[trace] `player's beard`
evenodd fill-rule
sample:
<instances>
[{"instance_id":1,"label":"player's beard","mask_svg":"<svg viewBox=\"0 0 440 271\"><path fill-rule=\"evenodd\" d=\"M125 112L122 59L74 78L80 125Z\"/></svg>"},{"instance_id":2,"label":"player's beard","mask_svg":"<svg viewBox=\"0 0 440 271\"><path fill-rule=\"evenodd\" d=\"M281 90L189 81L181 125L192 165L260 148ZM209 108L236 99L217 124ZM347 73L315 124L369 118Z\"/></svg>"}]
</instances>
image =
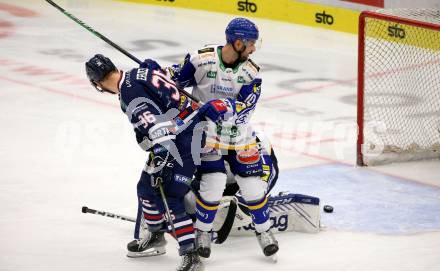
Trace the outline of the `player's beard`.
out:
<instances>
[{"instance_id":1,"label":"player's beard","mask_svg":"<svg viewBox=\"0 0 440 271\"><path fill-rule=\"evenodd\" d=\"M244 55L242 54L241 53L239 57L240 61L240 62L244 62L244 61L248 60L249 56L249 54Z\"/></svg>"},{"instance_id":2,"label":"player's beard","mask_svg":"<svg viewBox=\"0 0 440 271\"><path fill-rule=\"evenodd\" d=\"M235 52L236 52L238 57L236 61L241 62L246 61L248 58L249 54L243 55L243 54L246 50L246 46L240 50L237 50L235 47L235 45L233 45L233 48Z\"/></svg>"},{"instance_id":3,"label":"player's beard","mask_svg":"<svg viewBox=\"0 0 440 271\"><path fill-rule=\"evenodd\" d=\"M240 51L236 51L238 55L238 59L236 59L240 62L243 62L247 60L249 56L249 54L244 54L246 50L246 46L244 49L245 50Z\"/></svg>"}]
</instances>

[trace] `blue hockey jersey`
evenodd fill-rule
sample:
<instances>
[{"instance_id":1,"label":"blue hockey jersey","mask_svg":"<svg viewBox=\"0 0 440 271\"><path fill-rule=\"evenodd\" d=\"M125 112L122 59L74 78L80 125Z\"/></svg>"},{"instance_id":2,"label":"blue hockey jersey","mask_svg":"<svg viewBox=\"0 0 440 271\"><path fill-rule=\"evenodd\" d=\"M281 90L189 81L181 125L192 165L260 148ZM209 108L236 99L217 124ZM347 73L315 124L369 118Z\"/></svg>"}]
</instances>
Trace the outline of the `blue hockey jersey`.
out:
<instances>
[{"instance_id":1,"label":"blue hockey jersey","mask_svg":"<svg viewBox=\"0 0 440 271\"><path fill-rule=\"evenodd\" d=\"M188 98L180 94L174 82L165 75L158 64L154 62L149 64L146 68L136 68L122 74L119 84L121 109L128 117L130 122L133 124L138 144L146 151L150 150L154 145L171 141L175 143L181 155L190 154L194 127L200 120L200 118L194 108L190 107ZM196 139L201 142L201 133ZM178 155L172 153L173 156Z\"/></svg>"}]
</instances>

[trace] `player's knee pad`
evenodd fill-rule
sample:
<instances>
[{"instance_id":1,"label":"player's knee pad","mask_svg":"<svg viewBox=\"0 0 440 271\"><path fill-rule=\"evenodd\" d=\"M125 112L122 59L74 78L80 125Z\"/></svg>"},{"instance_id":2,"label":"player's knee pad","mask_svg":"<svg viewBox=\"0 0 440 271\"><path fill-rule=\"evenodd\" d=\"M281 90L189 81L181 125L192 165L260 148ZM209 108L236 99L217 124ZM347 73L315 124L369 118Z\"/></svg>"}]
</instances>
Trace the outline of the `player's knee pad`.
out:
<instances>
[{"instance_id":1,"label":"player's knee pad","mask_svg":"<svg viewBox=\"0 0 440 271\"><path fill-rule=\"evenodd\" d=\"M196 200L196 218L197 216L196 227L199 229L205 231L210 231L218 208L219 203L221 199L226 183L226 173L210 173L208 174L203 174L200 184L199 196Z\"/></svg>"},{"instance_id":2,"label":"player's knee pad","mask_svg":"<svg viewBox=\"0 0 440 271\"><path fill-rule=\"evenodd\" d=\"M202 199L207 202L212 203L218 203L221 199L224 190L226 185L226 179L227 177L225 173L215 172L217 173L211 173L203 174L201 178L200 185L199 194Z\"/></svg>"},{"instance_id":3,"label":"player's knee pad","mask_svg":"<svg viewBox=\"0 0 440 271\"><path fill-rule=\"evenodd\" d=\"M259 201L264 198L266 193L267 183L262 180L259 176L254 176L244 177L237 175L236 174L236 178L238 185L239 185L241 194L244 200L249 203Z\"/></svg>"}]
</instances>

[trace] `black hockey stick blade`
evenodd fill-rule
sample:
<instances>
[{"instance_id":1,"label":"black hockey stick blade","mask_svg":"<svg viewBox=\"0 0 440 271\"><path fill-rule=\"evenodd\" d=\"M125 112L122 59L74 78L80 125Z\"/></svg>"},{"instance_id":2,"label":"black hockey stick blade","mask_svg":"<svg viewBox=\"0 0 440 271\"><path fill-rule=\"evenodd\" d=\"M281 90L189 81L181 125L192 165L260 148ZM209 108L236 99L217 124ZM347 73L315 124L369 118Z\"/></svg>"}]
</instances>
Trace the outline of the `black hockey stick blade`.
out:
<instances>
[{"instance_id":1,"label":"black hockey stick blade","mask_svg":"<svg viewBox=\"0 0 440 271\"><path fill-rule=\"evenodd\" d=\"M228 237L233 225L237 208L237 204L236 204L235 200L231 200L229 205L228 212L226 216L225 221L222 226L217 232L217 238L215 241L216 244L222 244Z\"/></svg>"}]
</instances>

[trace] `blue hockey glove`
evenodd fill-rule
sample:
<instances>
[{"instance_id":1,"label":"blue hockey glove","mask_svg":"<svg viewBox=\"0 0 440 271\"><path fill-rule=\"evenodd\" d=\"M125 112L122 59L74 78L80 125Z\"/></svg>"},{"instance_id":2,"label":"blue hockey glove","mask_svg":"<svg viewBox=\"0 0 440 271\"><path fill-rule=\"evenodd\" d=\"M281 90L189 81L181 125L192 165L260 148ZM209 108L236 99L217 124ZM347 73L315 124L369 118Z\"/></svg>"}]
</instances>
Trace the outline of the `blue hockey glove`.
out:
<instances>
[{"instance_id":1,"label":"blue hockey glove","mask_svg":"<svg viewBox=\"0 0 440 271\"><path fill-rule=\"evenodd\" d=\"M146 59L138 66L141 68L147 68L153 70L161 69L161 66L155 61L151 59Z\"/></svg>"},{"instance_id":2,"label":"blue hockey glove","mask_svg":"<svg viewBox=\"0 0 440 271\"><path fill-rule=\"evenodd\" d=\"M170 80L176 81L178 78L179 77L182 66L178 64L175 64L169 67L164 68L166 72L169 76L172 79Z\"/></svg>"},{"instance_id":3,"label":"blue hockey glove","mask_svg":"<svg viewBox=\"0 0 440 271\"><path fill-rule=\"evenodd\" d=\"M235 113L235 103L232 99L228 98L226 99L222 99L212 100L203 105L199 110L199 114L200 114L214 122L216 122L220 120L224 120L231 116L227 116L225 115L230 115Z\"/></svg>"}]
</instances>

